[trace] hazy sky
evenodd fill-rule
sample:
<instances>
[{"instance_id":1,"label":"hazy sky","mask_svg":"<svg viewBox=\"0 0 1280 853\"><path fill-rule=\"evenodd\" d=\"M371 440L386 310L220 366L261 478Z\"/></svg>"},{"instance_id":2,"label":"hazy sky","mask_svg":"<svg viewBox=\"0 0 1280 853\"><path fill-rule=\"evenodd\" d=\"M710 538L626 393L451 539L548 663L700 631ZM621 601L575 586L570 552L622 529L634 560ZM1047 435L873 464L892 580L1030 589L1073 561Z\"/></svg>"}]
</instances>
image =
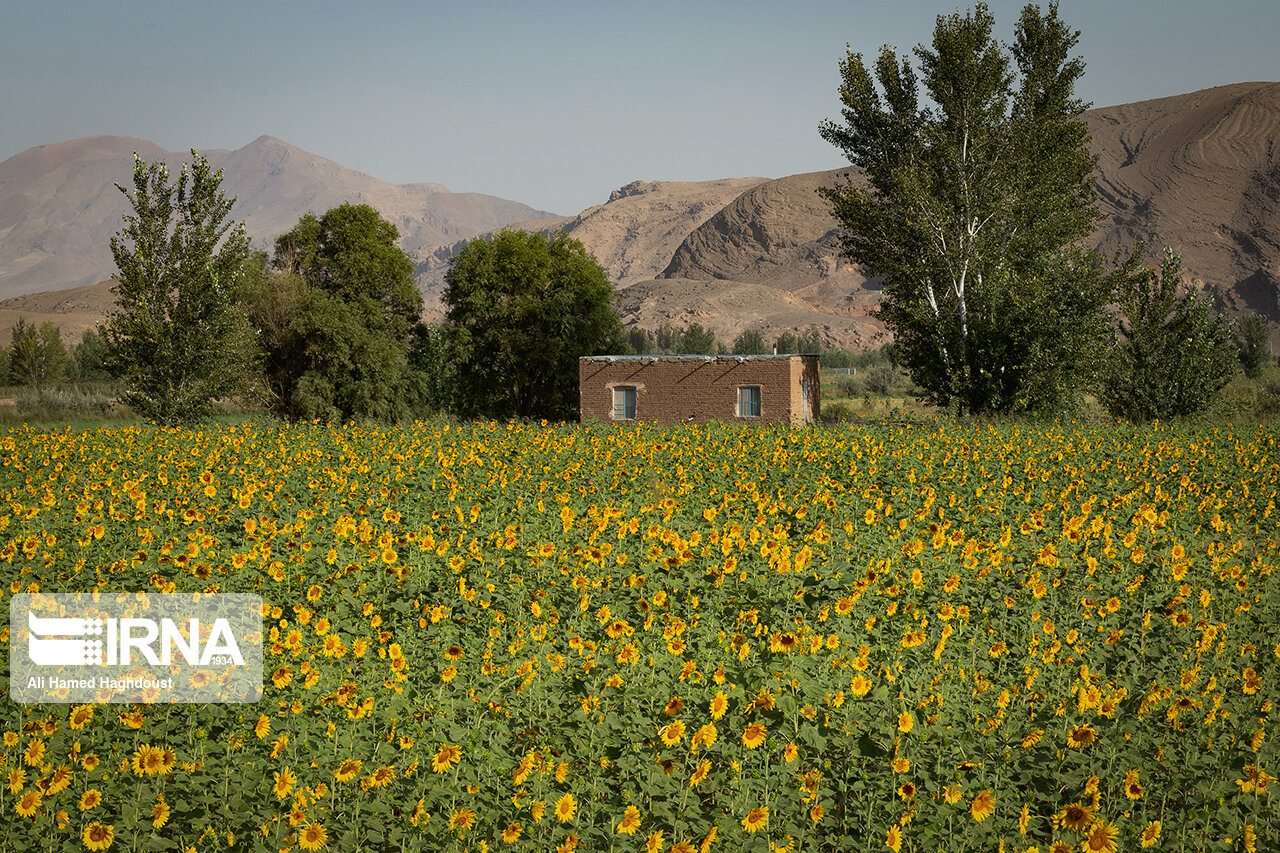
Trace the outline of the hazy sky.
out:
<instances>
[{"instance_id":1,"label":"hazy sky","mask_svg":"<svg viewBox=\"0 0 1280 853\"><path fill-rule=\"evenodd\" d=\"M611 190L634 180L695 180L747 176L774 177L841 166L843 159L817 135L820 120L839 116L838 67L846 46L871 56L886 42L904 50L930 38L936 14L956 8L938 0L864 0L572 2L240 2L11 0L0 0L0 161L32 146L98 134L142 137L170 150L240 148L264 133L390 182L441 182L453 190L491 193L565 215L605 201ZM1062 0L1060 14L1082 33L1078 50L1088 64L1079 94L1099 107L1245 81L1280 80L1280 2L1265 0ZM1021 2L991 2L1000 37L1009 40Z\"/></svg>"}]
</instances>

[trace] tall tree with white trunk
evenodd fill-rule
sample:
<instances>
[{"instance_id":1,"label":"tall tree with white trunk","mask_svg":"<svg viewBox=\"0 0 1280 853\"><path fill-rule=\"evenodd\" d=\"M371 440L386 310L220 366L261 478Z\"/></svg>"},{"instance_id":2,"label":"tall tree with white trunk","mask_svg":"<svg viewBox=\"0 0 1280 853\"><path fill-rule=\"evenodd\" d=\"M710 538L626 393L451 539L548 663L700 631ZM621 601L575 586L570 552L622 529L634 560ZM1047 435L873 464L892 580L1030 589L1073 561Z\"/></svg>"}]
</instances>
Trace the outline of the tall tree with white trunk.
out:
<instances>
[{"instance_id":1,"label":"tall tree with white trunk","mask_svg":"<svg viewBox=\"0 0 1280 853\"><path fill-rule=\"evenodd\" d=\"M1088 131L1078 116L1087 106L1073 94L1085 64L1072 54L1079 36L1059 18L1056 3L1043 12L1034 4L1023 8L1012 45L1001 45L993 33L995 21L984 4L937 19L931 46L917 45L911 58L886 45L869 69L860 54L849 52L840 67L843 122L824 121L819 131L858 169L845 184L822 190L843 226L845 254L886 283L879 315L893 331L900 360L934 403L970 413L1068 409L1077 401L1100 364L1107 328L1105 312L1112 283L1095 256L1079 247L1097 222Z\"/></svg>"}]
</instances>

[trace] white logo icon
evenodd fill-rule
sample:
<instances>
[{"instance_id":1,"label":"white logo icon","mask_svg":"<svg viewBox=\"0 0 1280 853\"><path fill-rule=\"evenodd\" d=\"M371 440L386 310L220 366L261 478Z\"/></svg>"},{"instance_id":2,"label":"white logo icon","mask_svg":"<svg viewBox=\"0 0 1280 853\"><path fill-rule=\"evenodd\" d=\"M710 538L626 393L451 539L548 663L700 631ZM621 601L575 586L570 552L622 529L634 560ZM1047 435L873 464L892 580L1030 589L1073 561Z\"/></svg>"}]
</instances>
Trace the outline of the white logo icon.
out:
<instances>
[{"instance_id":1,"label":"white logo icon","mask_svg":"<svg viewBox=\"0 0 1280 853\"><path fill-rule=\"evenodd\" d=\"M73 618L39 617L29 612L29 631L28 654L34 664L45 666L103 665L103 643L100 638L104 629L104 620L93 618ZM83 639L52 639L51 637L75 637Z\"/></svg>"}]
</instances>

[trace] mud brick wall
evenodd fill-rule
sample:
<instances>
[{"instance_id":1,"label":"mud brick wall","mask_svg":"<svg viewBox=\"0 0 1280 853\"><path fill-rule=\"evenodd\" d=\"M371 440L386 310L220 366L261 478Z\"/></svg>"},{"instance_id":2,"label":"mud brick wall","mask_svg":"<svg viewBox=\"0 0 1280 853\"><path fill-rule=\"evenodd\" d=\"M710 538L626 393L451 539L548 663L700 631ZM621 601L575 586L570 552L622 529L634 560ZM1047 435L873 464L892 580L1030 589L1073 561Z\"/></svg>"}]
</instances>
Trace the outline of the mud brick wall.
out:
<instances>
[{"instance_id":1,"label":"mud brick wall","mask_svg":"<svg viewBox=\"0 0 1280 853\"><path fill-rule=\"evenodd\" d=\"M582 420L614 421L613 399L616 386L636 388L636 421L705 423L714 419L723 422L805 424L803 380L809 381L809 420L816 420L820 405L820 393L817 356L786 355L745 357L725 356L600 356L580 359L580 409ZM739 389L744 386L760 387L760 418L738 416Z\"/></svg>"}]
</instances>

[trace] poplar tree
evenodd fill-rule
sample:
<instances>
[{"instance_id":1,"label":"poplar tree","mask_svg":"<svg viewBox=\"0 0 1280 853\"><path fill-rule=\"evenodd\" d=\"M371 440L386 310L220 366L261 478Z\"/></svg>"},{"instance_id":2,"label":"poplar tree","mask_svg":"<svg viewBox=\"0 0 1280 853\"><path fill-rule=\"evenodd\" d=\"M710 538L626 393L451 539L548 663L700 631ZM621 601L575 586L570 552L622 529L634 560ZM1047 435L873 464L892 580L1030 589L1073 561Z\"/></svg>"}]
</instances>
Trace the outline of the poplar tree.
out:
<instances>
[{"instance_id":1,"label":"poplar tree","mask_svg":"<svg viewBox=\"0 0 1280 853\"><path fill-rule=\"evenodd\" d=\"M1012 45L1002 46L993 34L994 18L981 2L968 12L937 17L931 46L917 45L911 57L886 45L869 68L860 54L849 52L840 66L843 122L823 121L821 137L838 147L857 170L843 185L823 190L844 230L844 253L885 282L879 316L894 334L898 359L932 402L964 413L1071 409L1102 362L1110 282L1096 256L1077 247L1097 222L1088 131L1079 116L1088 106L1074 95L1085 64L1072 54L1080 35L1061 20L1055 3L1042 13L1034 4L1023 8Z\"/></svg>"},{"instance_id":2,"label":"poplar tree","mask_svg":"<svg viewBox=\"0 0 1280 853\"><path fill-rule=\"evenodd\" d=\"M175 183L163 161L147 163L135 154L132 192L117 183L117 188L129 198L133 212L124 217L124 228L111 238L111 248L118 270L115 287L116 305L102 331L110 349L110 368L127 383L123 399L139 415L164 423L189 422L212 414L216 400L243 389L247 371L243 357L245 324L233 308L232 287L250 248L242 225L228 220L234 201L221 190L222 172L213 172L206 159L192 149L193 163L183 165Z\"/></svg>"}]
</instances>

